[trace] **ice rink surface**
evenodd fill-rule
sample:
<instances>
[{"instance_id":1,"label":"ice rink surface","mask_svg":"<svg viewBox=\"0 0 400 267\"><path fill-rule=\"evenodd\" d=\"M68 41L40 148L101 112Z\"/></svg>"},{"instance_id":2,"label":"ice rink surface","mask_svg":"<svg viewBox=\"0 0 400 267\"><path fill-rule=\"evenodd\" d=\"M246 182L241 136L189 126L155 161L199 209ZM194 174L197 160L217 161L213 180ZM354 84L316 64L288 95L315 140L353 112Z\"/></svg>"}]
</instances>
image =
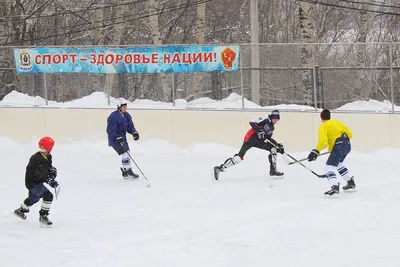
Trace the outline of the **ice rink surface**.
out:
<instances>
[{"instance_id":1,"label":"ice rink surface","mask_svg":"<svg viewBox=\"0 0 400 267\"><path fill-rule=\"evenodd\" d=\"M347 161L348 170L356 177L357 193L342 193L333 199L322 195L330 186L326 180L317 178L299 165L288 166L281 156L278 160L278 169L286 173L284 179L273 179L269 177L268 153L254 149L249 151L244 161L222 173L218 182L212 181L210 169L236 153L238 149L214 144L199 144L185 150L157 140L131 144L132 155L147 176L152 187L148 189L143 178L136 181L123 180L119 169L120 159L105 141L97 143L81 142L54 146L53 163L58 169L58 181L62 188L59 200L54 200L49 218L55 223L51 229L41 228L38 221L40 202L32 207L25 222L10 214L27 196L24 181L25 168L30 156L37 151L35 140L30 144L18 144L6 139L0 139L2 150L0 160L2 164L0 184L0 267L50 266L65 267L91 266L192 267L328 267L332 266L393 267L400 266L400 256L398 252L400 208L399 150L386 148L372 153L351 153ZM322 174L326 155L306 165ZM309 151L293 153L287 148L292 155L299 158L306 157Z\"/></svg>"}]
</instances>

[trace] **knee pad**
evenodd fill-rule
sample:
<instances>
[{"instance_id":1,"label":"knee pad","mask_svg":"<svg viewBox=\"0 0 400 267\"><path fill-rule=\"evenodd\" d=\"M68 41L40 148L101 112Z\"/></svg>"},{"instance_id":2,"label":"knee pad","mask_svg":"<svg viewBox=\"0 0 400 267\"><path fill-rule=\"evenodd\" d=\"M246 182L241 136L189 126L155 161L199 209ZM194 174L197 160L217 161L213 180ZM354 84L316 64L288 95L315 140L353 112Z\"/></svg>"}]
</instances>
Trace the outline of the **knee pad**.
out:
<instances>
[{"instance_id":1,"label":"knee pad","mask_svg":"<svg viewBox=\"0 0 400 267\"><path fill-rule=\"evenodd\" d=\"M46 191L48 192L45 192L42 196L44 202L52 202L54 197L53 195L50 191Z\"/></svg>"},{"instance_id":2,"label":"knee pad","mask_svg":"<svg viewBox=\"0 0 400 267\"><path fill-rule=\"evenodd\" d=\"M232 162L233 160L234 164L237 164L239 163L244 159L241 157L237 154L235 154L233 158L232 157Z\"/></svg>"},{"instance_id":3,"label":"knee pad","mask_svg":"<svg viewBox=\"0 0 400 267\"><path fill-rule=\"evenodd\" d=\"M223 168L227 168L237 164L241 162L244 159L242 158L237 154L235 154L232 158L228 158L223 164Z\"/></svg>"},{"instance_id":4,"label":"knee pad","mask_svg":"<svg viewBox=\"0 0 400 267\"><path fill-rule=\"evenodd\" d=\"M272 153L270 154L277 155L277 148L276 147L272 147L270 151Z\"/></svg>"}]
</instances>

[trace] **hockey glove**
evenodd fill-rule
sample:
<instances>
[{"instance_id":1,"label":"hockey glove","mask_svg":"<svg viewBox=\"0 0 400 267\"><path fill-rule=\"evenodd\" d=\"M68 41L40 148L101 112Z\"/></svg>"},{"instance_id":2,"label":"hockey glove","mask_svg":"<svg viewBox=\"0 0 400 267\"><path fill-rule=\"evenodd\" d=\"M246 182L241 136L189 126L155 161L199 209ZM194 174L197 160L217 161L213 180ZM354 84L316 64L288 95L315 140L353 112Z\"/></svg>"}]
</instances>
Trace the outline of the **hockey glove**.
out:
<instances>
[{"instance_id":1,"label":"hockey glove","mask_svg":"<svg viewBox=\"0 0 400 267\"><path fill-rule=\"evenodd\" d=\"M139 140L139 133L138 132L134 132L132 135L134 140L136 141Z\"/></svg>"},{"instance_id":2,"label":"hockey glove","mask_svg":"<svg viewBox=\"0 0 400 267\"><path fill-rule=\"evenodd\" d=\"M317 158L319 154L319 151L315 149L313 149L308 156L308 161L315 161Z\"/></svg>"},{"instance_id":3,"label":"hockey glove","mask_svg":"<svg viewBox=\"0 0 400 267\"><path fill-rule=\"evenodd\" d=\"M53 179L49 178L47 182L53 189L54 187L54 192L53 196L54 195L57 200L58 198L58 196L61 190L61 188L58 183L58 182Z\"/></svg>"},{"instance_id":4,"label":"hockey glove","mask_svg":"<svg viewBox=\"0 0 400 267\"><path fill-rule=\"evenodd\" d=\"M50 178L46 181L49 185L50 186L53 188L55 188L59 186L58 182L52 178L48 177Z\"/></svg>"},{"instance_id":5,"label":"hockey glove","mask_svg":"<svg viewBox=\"0 0 400 267\"><path fill-rule=\"evenodd\" d=\"M57 176L57 169L55 167L51 167L49 171L49 178L55 179Z\"/></svg>"},{"instance_id":6,"label":"hockey glove","mask_svg":"<svg viewBox=\"0 0 400 267\"><path fill-rule=\"evenodd\" d=\"M284 154L285 152L283 144L279 143L280 144L277 144L278 149L277 147L277 152L281 154Z\"/></svg>"}]
</instances>

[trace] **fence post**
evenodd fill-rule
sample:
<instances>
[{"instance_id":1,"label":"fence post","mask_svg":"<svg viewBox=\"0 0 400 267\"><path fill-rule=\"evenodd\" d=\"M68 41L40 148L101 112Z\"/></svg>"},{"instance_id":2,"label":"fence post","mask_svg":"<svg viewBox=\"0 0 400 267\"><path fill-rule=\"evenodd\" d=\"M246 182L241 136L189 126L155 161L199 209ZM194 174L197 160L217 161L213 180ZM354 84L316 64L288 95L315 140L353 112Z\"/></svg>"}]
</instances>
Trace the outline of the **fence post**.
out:
<instances>
[{"instance_id":1,"label":"fence post","mask_svg":"<svg viewBox=\"0 0 400 267\"><path fill-rule=\"evenodd\" d=\"M250 0L250 9L251 43L251 80L252 100L255 104L260 105L260 55L259 50L260 52L259 35L259 0Z\"/></svg>"},{"instance_id":2,"label":"fence post","mask_svg":"<svg viewBox=\"0 0 400 267\"><path fill-rule=\"evenodd\" d=\"M48 106L48 100L47 85L47 80L46 73L43 73L43 82L44 86L45 102L46 106Z\"/></svg>"},{"instance_id":3,"label":"fence post","mask_svg":"<svg viewBox=\"0 0 400 267\"><path fill-rule=\"evenodd\" d=\"M319 94L320 104L320 108L324 109L325 108L324 93L324 83L323 68L322 66L319 70L318 79L319 77L318 84L318 85L320 89Z\"/></svg>"},{"instance_id":4,"label":"fence post","mask_svg":"<svg viewBox=\"0 0 400 267\"><path fill-rule=\"evenodd\" d=\"M316 110L318 108L317 93L318 88L317 83L317 77L318 73L317 75L318 66L316 65L314 65L312 70L313 72L313 83L314 99L314 106Z\"/></svg>"},{"instance_id":5,"label":"fence post","mask_svg":"<svg viewBox=\"0 0 400 267\"><path fill-rule=\"evenodd\" d=\"M111 92L109 79L109 75L105 74L104 74L105 76L106 84L107 98L108 106L112 105L111 104L110 101L111 103L110 98Z\"/></svg>"},{"instance_id":6,"label":"fence post","mask_svg":"<svg viewBox=\"0 0 400 267\"><path fill-rule=\"evenodd\" d=\"M390 83L391 95L392 109L392 113L394 113L394 96L393 79L393 51L392 42L389 43L389 47L390 69Z\"/></svg>"},{"instance_id":7,"label":"fence post","mask_svg":"<svg viewBox=\"0 0 400 267\"><path fill-rule=\"evenodd\" d=\"M241 53L239 53L239 60L240 76L241 92L242 100L241 98L242 102L242 111L245 107L244 102L244 89L243 72L243 62Z\"/></svg>"},{"instance_id":8,"label":"fence post","mask_svg":"<svg viewBox=\"0 0 400 267\"><path fill-rule=\"evenodd\" d=\"M171 83L172 95L173 107L175 107L175 97L176 99L175 92L175 77L174 73L171 73L171 77L172 81Z\"/></svg>"}]
</instances>

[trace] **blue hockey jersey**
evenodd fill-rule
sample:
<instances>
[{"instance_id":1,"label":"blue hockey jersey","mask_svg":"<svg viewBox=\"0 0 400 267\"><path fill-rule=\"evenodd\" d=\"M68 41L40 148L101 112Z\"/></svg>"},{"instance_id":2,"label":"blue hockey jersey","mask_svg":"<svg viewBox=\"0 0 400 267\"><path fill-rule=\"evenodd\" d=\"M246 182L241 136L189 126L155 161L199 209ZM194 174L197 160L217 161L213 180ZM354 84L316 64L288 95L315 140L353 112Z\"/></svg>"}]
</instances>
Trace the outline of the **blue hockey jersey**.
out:
<instances>
[{"instance_id":1,"label":"blue hockey jersey","mask_svg":"<svg viewBox=\"0 0 400 267\"><path fill-rule=\"evenodd\" d=\"M131 116L128 112L126 112L122 114L117 110L113 112L112 112L108 118L107 121L107 126L108 142L109 146L113 146L115 145L115 141L117 137L122 137L126 145L128 145L126 137L126 133L129 132L128 133L132 134L137 131L136 130Z\"/></svg>"}]
</instances>

